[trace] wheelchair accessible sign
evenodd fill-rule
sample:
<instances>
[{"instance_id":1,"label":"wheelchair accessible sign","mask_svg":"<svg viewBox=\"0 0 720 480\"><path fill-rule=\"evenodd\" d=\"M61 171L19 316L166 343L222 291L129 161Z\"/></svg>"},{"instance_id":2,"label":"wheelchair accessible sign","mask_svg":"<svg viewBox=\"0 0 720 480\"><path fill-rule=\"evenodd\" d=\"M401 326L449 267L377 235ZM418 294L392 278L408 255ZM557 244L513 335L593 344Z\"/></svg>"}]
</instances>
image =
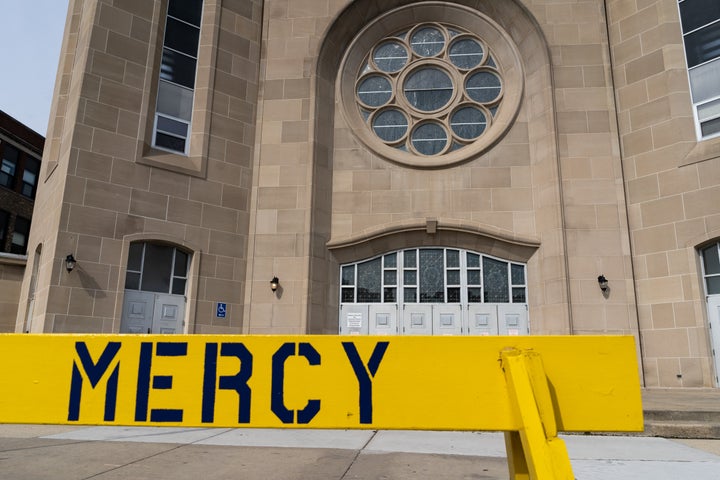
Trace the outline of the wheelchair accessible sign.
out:
<instances>
[{"instance_id":1,"label":"wheelchair accessible sign","mask_svg":"<svg viewBox=\"0 0 720 480\"><path fill-rule=\"evenodd\" d=\"M216 312L216 317L219 318L225 318L226 316L227 309L227 305L228 304L219 302L217 303Z\"/></svg>"}]
</instances>

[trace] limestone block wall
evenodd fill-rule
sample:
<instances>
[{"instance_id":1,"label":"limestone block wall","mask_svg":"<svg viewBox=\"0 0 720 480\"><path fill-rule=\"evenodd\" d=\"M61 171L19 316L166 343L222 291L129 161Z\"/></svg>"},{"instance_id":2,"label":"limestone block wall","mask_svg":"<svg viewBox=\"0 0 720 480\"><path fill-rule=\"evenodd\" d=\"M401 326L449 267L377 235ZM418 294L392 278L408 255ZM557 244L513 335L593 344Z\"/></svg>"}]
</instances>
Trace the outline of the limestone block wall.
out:
<instances>
[{"instance_id":1,"label":"limestone block wall","mask_svg":"<svg viewBox=\"0 0 720 480\"><path fill-rule=\"evenodd\" d=\"M648 386L675 387L712 386L711 363L704 296L697 247L720 236L720 139L697 142L677 4L674 0L630 2L612 0L607 3L619 125L622 147L635 275L637 279L637 299L643 345L645 377Z\"/></svg>"},{"instance_id":2,"label":"limestone block wall","mask_svg":"<svg viewBox=\"0 0 720 480\"><path fill-rule=\"evenodd\" d=\"M33 229L29 251L42 244L33 331L117 332L119 328L128 248L131 241L144 240L171 243L192 252L192 272L187 293L191 332L241 332L252 159L255 134L254 126L260 46L261 2L205 0L204 4L190 150L187 158L151 149L152 127L167 1L126 0L104 1L72 0L70 6L44 163L42 187ZM71 252L79 263L70 275L64 270L62 260ZM226 318L216 318L214 305L219 301L229 304ZM29 280L26 275L21 302L27 302Z\"/></svg>"}]
</instances>

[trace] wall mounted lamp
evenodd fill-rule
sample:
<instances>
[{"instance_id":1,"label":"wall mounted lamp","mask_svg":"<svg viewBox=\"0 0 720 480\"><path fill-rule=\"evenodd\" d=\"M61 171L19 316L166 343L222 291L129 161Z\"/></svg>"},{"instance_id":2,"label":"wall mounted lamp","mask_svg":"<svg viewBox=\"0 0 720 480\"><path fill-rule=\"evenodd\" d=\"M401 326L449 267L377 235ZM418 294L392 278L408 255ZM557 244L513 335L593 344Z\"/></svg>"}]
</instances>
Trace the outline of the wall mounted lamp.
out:
<instances>
[{"instance_id":1,"label":"wall mounted lamp","mask_svg":"<svg viewBox=\"0 0 720 480\"><path fill-rule=\"evenodd\" d=\"M65 262L66 269L68 273L72 271L75 267L77 262L72 254L68 254L66 257Z\"/></svg>"},{"instance_id":2,"label":"wall mounted lamp","mask_svg":"<svg viewBox=\"0 0 720 480\"><path fill-rule=\"evenodd\" d=\"M273 292L277 292L276 291L278 288L279 284L279 280L277 276L274 276L270 282L270 287Z\"/></svg>"},{"instance_id":3,"label":"wall mounted lamp","mask_svg":"<svg viewBox=\"0 0 720 480\"><path fill-rule=\"evenodd\" d=\"M604 293L608 290L609 286L608 285L608 281L605 276L601 274L597 279L598 281L599 286L603 293Z\"/></svg>"}]
</instances>

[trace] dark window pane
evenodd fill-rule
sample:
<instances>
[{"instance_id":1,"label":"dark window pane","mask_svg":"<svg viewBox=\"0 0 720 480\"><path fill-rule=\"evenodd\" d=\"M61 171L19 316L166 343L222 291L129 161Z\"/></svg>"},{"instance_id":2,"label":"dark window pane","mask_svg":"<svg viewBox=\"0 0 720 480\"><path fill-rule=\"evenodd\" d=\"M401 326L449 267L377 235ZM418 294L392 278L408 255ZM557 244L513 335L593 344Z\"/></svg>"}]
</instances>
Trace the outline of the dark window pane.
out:
<instances>
[{"instance_id":1,"label":"dark window pane","mask_svg":"<svg viewBox=\"0 0 720 480\"><path fill-rule=\"evenodd\" d=\"M449 50L449 58L451 62L459 68L464 69L468 69L479 65L483 57L483 48L476 40L469 38L463 38L453 42Z\"/></svg>"},{"instance_id":2,"label":"dark window pane","mask_svg":"<svg viewBox=\"0 0 720 480\"><path fill-rule=\"evenodd\" d=\"M384 267L387 268L395 268L397 265L397 255L396 253L392 253L384 256Z\"/></svg>"},{"instance_id":3,"label":"dark window pane","mask_svg":"<svg viewBox=\"0 0 720 480\"><path fill-rule=\"evenodd\" d=\"M357 286L357 301L361 303L374 303L381 302L380 287L381 289L381 259L377 258L367 262L359 263L357 266L358 271Z\"/></svg>"},{"instance_id":4,"label":"dark window pane","mask_svg":"<svg viewBox=\"0 0 720 480\"><path fill-rule=\"evenodd\" d=\"M175 258L174 275L176 277L187 277L188 254L179 250L176 250Z\"/></svg>"},{"instance_id":5,"label":"dark window pane","mask_svg":"<svg viewBox=\"0 0 720 480\"><path fill-rule=\"evenodd\" d=\"M26 196L32 198L35 196L35 188L37 184L37 178L40 168L40 161L32 157L26 157L24 164L23 176L22 177L23 184L21 193Z\"/></svg>"},{"instance_id":6,"label":"dark window pane","mask_svg":"<svg viewBox=\"0 0 720 480\"><path fill-rule=\"evenodd\" d=\"M19 157L19 151L15 148L5 143L3 151L2 159L0 162L0 185L3 185L9 188L13 188L14 184L15 184L14 179L16 172L17 164Z\"/></svg>"},{"instance_id":7,"label":"dark window pane","mask_svg":"<svg viewBox=\"0 0 720 480\"><path fill-rule=\"evenodd\" d=\"M508 263L486 257L483 257L483 270L484 300L487 303L509 303L508 276Z\"/></svg>"},{"instance_id":8,"label":"dark window pane","mask_svg":"<svg viewBox=\"0 0 720 480\"><path fill-rule=\"evenodd\" d=\"M144 291L163 293L170 293L170 282L173 248L168 246L158 245L147 243L146 248L141 289Z\"/></svg>"},{"instance_id":9,"label":"dark window pane","mask_svg":"<svg viewBox=\"0 0 720 480\"><path fill-rule=\"evenodd\" d=\"M354 265L350 266L346 266L342 267L342 285L355 285L355 269Z\"/></svg>"},{"instance_id":10,"label":"dark window pane","mask_svg":"<svg viewBox=\"0 0 720 480\"><path fill-rule=\"evenodd\" d=\"M387 285L396 285L397 281L397 274L396 270L386 270L383 275L384 279L384 284Z\"/></svg>"},{"instance_id":11,"label":"dark window pane","mask_svg":"<svg viewBox=\"0 0 720 480\"><path fill-rule=\"evenodd\" d=\"M680 9L683 32L689 32L709 23L714 20L720 19L720 3L716 0L688 0L680 3Z\"/></svg>"},{"instance_id":12,"label":"dark window pane","mask_svg":"<svg viewBox=\"0 0 720 480\"><path fill-rule=\"evenodd\" d=\"M459 268L460 265L459 260L459 251L455 250L447 250L446 253L447 268Z\"/></svg>"},{"instance_id":13,"label":"dark window pane","mask_svg":"<svg viewBox=\"0 0 720 480\"><path fill-rule=\"evenodd\" d=\"M480 255L475 254L471 253L467 253L467 266L471 268L479 268L480 266Z\"/></svg>"},{"instance_id":14,"label":"dark window pane","mask_svg":"<svg viewBox=\"0 0 720 480\"><path fill-rule=\"evenodd\" d=\"M383 111L374 117L372 121L372 128L376 135L386 142L394 142L399 140L406 134L408 127L408 121L404 114L397 110L393 109L389 109Z\"/></svg>"},{"instance_id":15,"label":"dark window pane","mask_svg":"<svg viewBox=\"0 0 720 480\"><path fill-rule=\"evenodd\" d=\"M524 267L523 265L511 264L511 275L512 285L525 285L525 278Z\"/></svg>"},{"instance_id":16,"label":"dark window pane","mask_svg":"<svg viewBox=\"0 0 720 480\"><path fill-rule=\"evenodd\" d=\"M168 6L168 15L178 18L194 25L199 26L201 21L202 8L203 0L170 0Z\"/></svg>"},{"instance_id":17,"label":"dark window pane","mask_svg":"<svg viewBox=\"0 0 720 480\"><path fill-rule=\"evenodd\" d=\"M420 302L425 303L444 303L444 269L443 250L439 249L419 249L420 261Z\"/></svg>"},{"instance_id":18,"label":"dark window pane","mask_svg":"<svg viewBox=\"0 0 720 480\"><path fill-rule=\"evenodd\" d=\"M196 60L183 54L166 49L163 49L162 63L161 65L160 78L189 88L194 88L196 65Z\"/></svg>"},{"instance_id":19,"label":"dark window pane","mask_svg":"<svg viewBox=\"0 0 720 480\"><path fill-rule=\"evenodd\" d=\"M720 132L720 118L715 118L717 119L710 120L702 123L701 126L702 135L705 136L713 135Z\"/></svg>"},{"instance_id":20,"label":"dark window pane","mask_svg":"<svg viewBox=\"0 0 720 480\"><path fill-rule=\"evenodd\" d=\"M471 303L482 303L481 288L477 287L474 287L472 288L468 288L468 302Z\"/></svg>"},{"instance_id":21,"label":"dark window pane","mask_svg":"<svg viewBox=\"0 0 720 480\"><path fill-rule=\"evenodd\" d=\"M431 67L429 68L422 68L410 74L405 81L404 88L404 92L407 99L410 104L421 111L428 112L437 110L445 106L452 98L454 89L452 80L448 74L437 68Z\"/></svg>"},{"instance_id":22,"label":"dark window pane","mask_svg":"<svg viewBox=\"0 0 720 480\"><path fill-rule=\"evenodd\" d=\"M487 125L487 120L485 114L477 108L473 107L464 107L454 112L451 118L451 127L454 133L459 137L466 140L471 140L480 136L484 131Z\"/></svg>"},{"instance_id":23,"label":"dark window pane","mask_svg":"<svg viewBox=\"0 0 720 480\"><path fill-rule=\"evenodd\" d=\"M447 291L447 302L452 303L459 303L460 301L460 288L458 287L454 287L452 288L448 288Z\"/></svg>"},{"instance_id":24,"label":"dark window pane","mask_svg":"<svg viewBox=\"0 0 720 480\"><path fill-rule=\"evenodd\" d=\"M426 57L435 55L443 49L445 42L444 34L439 30L433 27L425 27L413 33L411 40L411 47L418 55Z\"/></svg>"},{"instance_id":25,"label":"dark window pane","mask_svg":"<svg viewBox=\"0 0 720 480\"><path fill-rule=\"evenodd\" d=\"M172 294L183 295L185 294L186 281L185 279L181 279L175 278L172 283Z\"/></svg>"},{"instance_id":26,"label":"dark window pane","mask_svg":"<svg viewBox=\"0 0 720 480\"><path fill-rule=\"evenodd\" d=\"M142 268L142 255L143 251L144 243L131 243L129 248L128 263L127 270L140 272Z\"/></svg>"},{"instance_id":27,"label":"dark window pane","mask_svg":"<svg viewBox=\"0 0 720 480\"><path fill-rule=\"evenodd\" d=\"M16 217L14 231L12 235L11 249L11 253L22 254L26 253L27 242L30 229L30 220L20 217Z\"/></svg>"},{"instance_id":28,"label":"dark window pane","mask_svg":"<svg viewBox=\"0 0 720 480\"><path fill-rule=\"evenodd\" d=\"M416 250L407 250L405 251L404 252L404 267L407 268L415 268L416 266Z\"/></svg>"},{"instance_id":29,"label":"dark window pane","mask_svg":"<svg viewBox=\"0 0 720 480\"><path fill-rule=\"evenodd\" d=\"M341 293L342 299L340 300L344 303L353 303L354 301L354 288L342 288Z\"/></svg>"},{"instance_id":30,"label":"dark window pane","mask_svg":"<svg viewBox=\"0 0 720 480\"><path fill-rule=\"evenodd\" d=\"M720 56L720 22L718 22L684 36L688 67L692 67Z\"/></svg>"},{"instance_id":31,"label":"dark window pane","mask_svg":"<svg viewBox=\"0 0 720 480\"><path fill-rule=\"evenodd\" d=\"M445 147L447 143L447 134L442 126L433 122L428 122L421 125L414 130L412 136L412 144L419 153L426 155L434 155L440 153Z\"/></svg>"},{"instance_id":32,"label":"dark window pane","mask_svg":"<svg viewBox=\"0 0 720 480\"><path fill-rule=\"evenodd\" d=\"M156 128L158 132L162 132L167 133L171 135L183 138L187 138L188 130L188 123L178 121L171 119L158 115L157 120Z\"/></svg>"},{"instance_id":33,"label":"dark window pane","mask_svg":"<svg viewBox=\"0 0 720 480\"><path fill-rule=\"evenodd\" d=\"M470 285L479 285L481 284L480 275L480 270L468 270L467 273L467 283Z\"/></svg>"},{"instance_id":34,"label":"dark window pane","mask_svg":"<svg viewBox=\"0 0 720 480\"><path fill-rule=\"evenodd\" d=\"M8 222L9 218L9 214L7 212L0 210L0 253L4 248L4 241L6 237L7 227Z\"/></svg>"},{"instance_id":35,"label":"dark window pane","mask_svg":"<svg viewBox=\"0 0 720 480\"><path fill-rule=\"evenodd\" d=\"M136 290L140 290L140 273L129 272L126 274L125 289Z\"/></svg>"},{"instance_id":36,"label":"dark window pane","mask_svg":"<svg viewBox=\"0 0 720 480\"><path fill-rule=\"evenodd\" d=\"M447 273L447 284L450 285L459 285L460 283L460 270L448 270Z\"/></svg>"},{"instance_id":37,"label":"dark window pane","mask_svg":"<svg viewBox=\"0 0 720 480\"><path fill-rule=\"evenodd\" d=\"M525 303L526 301L525 289L524 287L520 288L515 287L517 288L512 288L512 302L515 303Z\"/></svg>"},{"instance_id":38,"label":"dark window pane","mask_svg":"<svg viewBox=\"0 0 720 480\"><path fill-rule=\"evenodd\" d=\"M172 18L168 18L165 34L165 39L164 46L168 47L186 54L192 57L197 57L199 37L199 28L187 24L179 21Z\"/></svg>"},{"instance_id":39,"label":"dark window pane","mask_svg":"<svg viewBox=\"0 0 720 480\"><path fill-rule=\"evenodd\" d=\"M394 41L389 41L382 44L376 48L373 58L376 65L380 70L387 72L396 72L404 67L408 59L408 53L406 49L401 43Z\"/></svg>"},{"instance_id":40,"label":"dark window pane","mask_svg":"<svg viewBox=\"0 0 720 480\"><path fill-rule=\"evenodd\" d=\"M417 293L415 288L405 288L404 291L404 302L411 303L417 303Z\"/></svg>"},{"instance_id":41,"label":"dark window pane","mask_svg":"<svg viewBox=\"0 0 720 480\"><path fill-rule=\"evenodd\" d=\"M720 258L718 252L718 243L711 246L702 250L703 261L704 265L704 271L705 275L716 274L720 274Z\"/></svg>"},{"instance_id":42,"label":"dark window pane","mask_svg":"<svg viewBox=\"0 0 720 480\"><path fill-rule=\"evenodd\" d=\"M359 99L366 105L372 107L378 107L386 103L392 97L392 88L390 82L386 77L378 75L372 75L364 79L359 85L357 93Z\"/></svg>"},{"instance_id":43,"label":"dark window pane","mask_svg":"<svg viewBox=\"0 0 720 480\"><path fill-rule=\"evenodd\" d=\"M473 74L466 82L466 90L469 97L474 100L481 103L493 102L499 97L501 90L501 82L499 77L494 73L486 71L481 71Z\"/></svg>"},{"instance_id":44,"label":"dark window pane","mask_svg":"<svg viewBox=\"0 0 720 480\"><path fill-rule=\"evenodd\" d=\"M156 132L155 143L156 146L163 148L181 153L184 153L186 140L181 138L175 137L158 132Z\"/></svg>"},{"instance_id":45,"label":"dark window pane","mask_svg":"<svg viewBox=\"0 0 720 480\"><path fill-rule=\"evenodd\" d=\"M720 276L715 276L707 278L707 292L709 295L720 294Z\"/></svg>"},{"instance_id":46,"label":"dark window pane","mask_svg":"<svg viewBox=\"0 0 720 480\"><path fill-rule=\"evenodd\" d=\"M403 276L403 280L405 285L417 285L417 271L415 270L405 270Z\"/></svg>"},{"instance_id":47,"label":"dark window pane","mask_svg":"<svg viewBox=\"0 0 720 480\"><path fill-rule=\"evenodd\" d=\"M389 303L395 303L396 301L396 288L392 287L393 288L384 288L384 302Z\"/></svg>"}]
</instances>

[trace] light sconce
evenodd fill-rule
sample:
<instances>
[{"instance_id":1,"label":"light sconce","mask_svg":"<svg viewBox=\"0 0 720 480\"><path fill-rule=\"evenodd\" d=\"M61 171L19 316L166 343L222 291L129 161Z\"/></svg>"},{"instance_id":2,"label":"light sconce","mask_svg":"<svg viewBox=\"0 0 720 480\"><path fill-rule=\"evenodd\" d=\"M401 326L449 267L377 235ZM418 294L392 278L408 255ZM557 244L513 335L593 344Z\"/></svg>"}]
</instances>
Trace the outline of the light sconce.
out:
<instances>
[{"instance_id":1,"label":"light sconce","mask_svg":"<svg viewBox=\"0 0 720 480\"><path fill-rule=\"evenodd\" d=\"M66 256L65 263L66 269L68 273L72 271L75 267L77 262L72 254L70 254Z\"/></svg>"},{"instance_id":2,"label":"light sconce","mask_svg":"<svg viewBox=\"0 0 720 480\"><path fill-rule=\"evenodd\" d=\"M606 293L609 287L608 285L608 281L605 276L601 274L597 279L600 288L603 293Z\"/></svg>"},{"instance_id":3,"label":"light sconce","mask_svg":"<svg viewBox=\"0 0 720 480\"><path fill-rule=\"evenodd\" d=\"M279 284L279 280L277 276L274 276L270 282L270 287L273 292L276 292L278 288Z\"/></svg>"}]
</instances>

